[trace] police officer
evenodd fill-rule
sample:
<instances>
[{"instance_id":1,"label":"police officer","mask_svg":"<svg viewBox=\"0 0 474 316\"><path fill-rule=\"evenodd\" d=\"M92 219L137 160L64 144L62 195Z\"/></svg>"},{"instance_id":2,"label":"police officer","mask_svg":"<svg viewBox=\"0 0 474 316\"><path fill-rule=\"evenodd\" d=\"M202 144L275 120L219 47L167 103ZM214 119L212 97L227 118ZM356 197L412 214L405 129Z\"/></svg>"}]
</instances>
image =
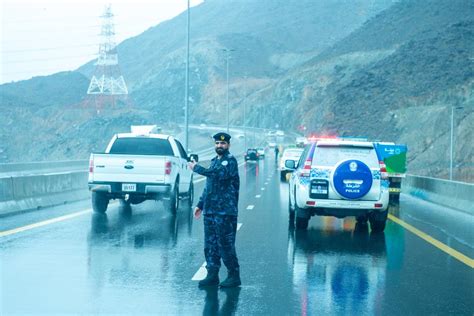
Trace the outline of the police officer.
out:
<instances>
[{"instance_id":1,"label":"police officer","mask_svg":"<svg viewBox=\"0 0 474 316\"><path fill-rule=\"evenodd\" d=\"M204 286L219 285L222 287L235 287L241 285L240 274L240 269L235 248L235 243L237 224L238 204L240 181L237 160L229 152L230 142L231 136L226 133L221 133L214 134L215 145L215 149L217 156L211 160L211 164L207 169L193 162L189 163L190 168L195 172L206 177L206 185L198 203L194 211L195 218L198 219L203 212L204 218L204 223L205 243L204 250L207 266L207 277L199 282L199 286ZM224 263L228 271L228 278L219 284L219 271L221 264L221 258Z\"/></svg>"}]
</instances>

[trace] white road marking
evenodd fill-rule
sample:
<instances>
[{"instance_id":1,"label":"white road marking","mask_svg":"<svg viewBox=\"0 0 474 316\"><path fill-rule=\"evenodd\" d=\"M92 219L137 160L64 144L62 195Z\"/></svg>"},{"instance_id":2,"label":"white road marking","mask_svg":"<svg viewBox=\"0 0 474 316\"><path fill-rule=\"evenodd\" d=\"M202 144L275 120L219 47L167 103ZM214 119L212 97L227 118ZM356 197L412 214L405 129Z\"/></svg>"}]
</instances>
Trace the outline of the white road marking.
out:
<instances>
[{"instance_id":1,"label":"white road marking","mask_svg":"<svg viewBox=\"0 0 474 316\"><path fill-rule=\"evenodd\" d=\"M257 195L254 197L259 198L261 197L261 195Z\"/></svg>"},{"instance_id":2,"label":"white road marking","mask_svg":"<svg viewBox=\"0 0 474 316\"><path fill-rule=\"evenodd\" d=\"M24 226L9 230L0 232L0 237L3 237L14 234L29 230L47 225L63 221L76 217L89 213L93 210L87 209L85 210L70 214L54 218L40 222Z\"/></svg>"},{"instance_id":3,"label":"white road marking","mask_svg":"<svg viewBox=\"0 0 474 316\"><path fill-rule=\"evenodd\" d=\"M194 275L191 280L194 281L199 281L204 279L207 275L206 265L207 265L205 261ZM237 231L241 228L242 224L243 223L238 223L237 226Z\"/></svg>"},{"instance_id":4,"label":"white road marking","mask_svg":"<svg viewBox=\"0 0 474 316\"><path fill-rule=\"evenodd\" d=\"M252 210L254 207L254 205L249 205L249 207L248 205L246 209L248 210Z\"/></svg>"},{"instance_id":5,"label":"white road marking","mask_svg":"<svg viewBox=\"0 0 474 316\"><path fill-rule=\"evenodd\" d=\"M191 280L194 281L198 281L202 280L206 277L207 273L206 266L206 262L203 263L203 264L194 275Z\"/></svg>"},{"instance_id":6,"label":"white road marking","mask_svg":"<svg viewBox=\"0 0 474 316\"><path fill-rule=\"evenodd\" d=\"M263 187L260 189L263 191L266 189Z\"/></svg>"}]
</instances>

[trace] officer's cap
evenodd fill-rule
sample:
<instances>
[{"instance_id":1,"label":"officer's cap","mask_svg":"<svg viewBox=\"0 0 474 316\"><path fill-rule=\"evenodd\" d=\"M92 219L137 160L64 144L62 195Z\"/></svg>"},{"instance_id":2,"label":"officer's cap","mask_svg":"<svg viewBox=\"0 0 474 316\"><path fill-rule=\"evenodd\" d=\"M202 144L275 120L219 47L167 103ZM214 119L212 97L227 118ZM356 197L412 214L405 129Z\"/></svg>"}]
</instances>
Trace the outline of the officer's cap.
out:
<instances>
[{"instance_id":1,"label":"officer's cap","mask_svg":"<svg viewBox=\"0 0 474 316\"><path fill-rule=\"evenodd\" d=\"M229 134L222 132L220 132L216 134L212 137L216 140L214 141L224 141L228 143L230 143L231 136Z\"/></svg>"}]
</instances>

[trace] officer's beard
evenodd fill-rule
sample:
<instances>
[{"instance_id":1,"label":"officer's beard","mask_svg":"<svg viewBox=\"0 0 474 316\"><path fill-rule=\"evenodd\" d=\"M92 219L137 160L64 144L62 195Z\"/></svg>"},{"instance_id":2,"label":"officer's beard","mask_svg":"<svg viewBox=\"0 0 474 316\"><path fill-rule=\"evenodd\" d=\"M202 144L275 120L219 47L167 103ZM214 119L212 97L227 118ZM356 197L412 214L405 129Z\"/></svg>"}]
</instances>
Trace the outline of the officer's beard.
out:
<instances>
[{"instance_id":1,"label":"officer's beard","mask_svg":"<svg viewBox=\"0 0 474 316\"><path fill-rule=\"evenodd\" d=\"M230 151L226 148L218 147L216 148L215 149L216 153L220 156L224 155Z\"/></svg>"}]
</instances>

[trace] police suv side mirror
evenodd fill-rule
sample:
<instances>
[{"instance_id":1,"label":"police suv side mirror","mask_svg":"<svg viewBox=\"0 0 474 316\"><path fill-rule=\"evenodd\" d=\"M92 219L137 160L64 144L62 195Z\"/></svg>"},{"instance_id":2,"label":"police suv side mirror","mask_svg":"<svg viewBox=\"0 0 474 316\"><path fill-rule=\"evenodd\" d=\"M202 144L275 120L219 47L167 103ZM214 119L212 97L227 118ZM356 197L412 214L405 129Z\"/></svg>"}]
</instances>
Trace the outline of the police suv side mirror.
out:
<instances>
[{"instance_id":1,"label":"police suv side mirror","mask_svg":"<svg viewBox=\"0 0 474 316\"><path fill-rule=\"evenodd\" d=\"M289 169L294 170L296 169L296 164L294 160L286 160L285 163L285 167Z\"/></svg>"},{"instance_id":2,"label":"police suv side mirror","mask_svg":"<svg viewBox=\"0 0 474 316\"><path fill-rule=\"evenodd\" d=\"M199 161L198 155L196 154L190 154L188 157L188 161L192 161L197 162Z\"/></svg>"}]
</instances>

